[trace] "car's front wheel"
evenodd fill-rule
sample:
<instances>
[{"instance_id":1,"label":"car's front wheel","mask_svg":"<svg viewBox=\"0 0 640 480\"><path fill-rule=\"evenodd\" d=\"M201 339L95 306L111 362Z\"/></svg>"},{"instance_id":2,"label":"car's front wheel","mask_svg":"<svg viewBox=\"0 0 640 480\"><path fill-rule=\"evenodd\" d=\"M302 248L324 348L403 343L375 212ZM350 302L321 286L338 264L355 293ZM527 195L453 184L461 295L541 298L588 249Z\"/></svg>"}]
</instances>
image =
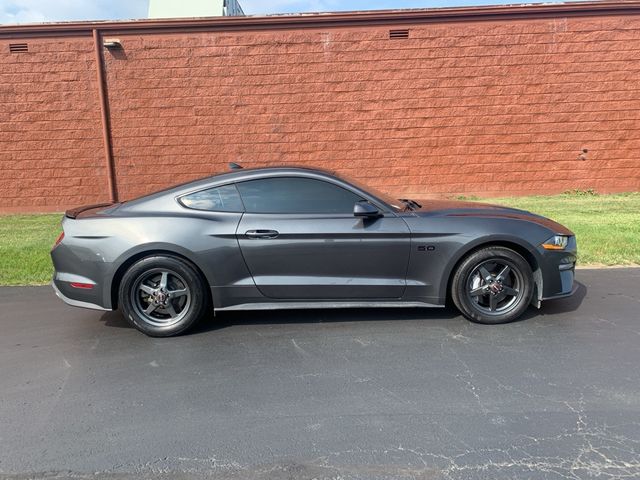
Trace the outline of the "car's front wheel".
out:
<instances>
[{"instance_id":1,"label":"car's front wheel","mask_svg":"<svg viewBox=\"0 0 640 480\"><path fill-rule=\"evenodd\" d=\"M451 287L451 293L454 303L464 316L472 321L487 324L499 324L514 321L527 309L533 295L534 287L532 270L528 262L518 253L508 248L496 246L481 249L471 254L462 261L454 275Z\"/></svg>"},{"instance_id":2,"label":"car's front wheel","mask_svg":"<svg viewBox=\"0 0 640 480\"><path fill-rule=\"evenodd\" d=\"M144 258L133 264L125 273L120 284L119 293L119 303L126 319L137 329L150 336L165 337L177 335L185 331L203 318L207 310L208 299L205 288L205 283L192 265L176 257L159 255Z\"/></svg>"}]
</instances>

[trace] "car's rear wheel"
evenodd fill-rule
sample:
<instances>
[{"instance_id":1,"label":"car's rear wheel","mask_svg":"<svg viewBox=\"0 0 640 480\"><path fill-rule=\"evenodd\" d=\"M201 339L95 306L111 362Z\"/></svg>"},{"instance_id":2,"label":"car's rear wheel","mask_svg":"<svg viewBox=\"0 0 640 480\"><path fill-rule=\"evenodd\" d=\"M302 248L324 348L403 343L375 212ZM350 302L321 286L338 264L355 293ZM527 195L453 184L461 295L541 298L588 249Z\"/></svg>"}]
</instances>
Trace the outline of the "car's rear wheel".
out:
<instances>
[{"instance_id":1,"label":"car's rear wheel","mask_svg":"<svg viewBox=\"0 0 640 480\"><path fill-rule=\"evenodd\" d=\"M150 336L159 337L173 336L184 332L203 318L207 310L207 298L204 282L193 266L179 258L167 256L152 256L140 260L132 265L124 275L119 288L119 303L126 319L137 329Z\"/></svg>"},{"instance_id":2,"label":"car's rear wheel","mask_svg":"<svg viewBox=\"0 0 640 480\"><path fill-rule=\"evenodd\" d=\"M527 308L533 295L534 287L532 270L528 262L518 253L508 248L495 246L481 249L471 254L462 261L454 275L451 287L451 293L454 303L464 316L472 321L487 324L497 324L506 323L516 320Z\"/></svg>"}]
</instances>

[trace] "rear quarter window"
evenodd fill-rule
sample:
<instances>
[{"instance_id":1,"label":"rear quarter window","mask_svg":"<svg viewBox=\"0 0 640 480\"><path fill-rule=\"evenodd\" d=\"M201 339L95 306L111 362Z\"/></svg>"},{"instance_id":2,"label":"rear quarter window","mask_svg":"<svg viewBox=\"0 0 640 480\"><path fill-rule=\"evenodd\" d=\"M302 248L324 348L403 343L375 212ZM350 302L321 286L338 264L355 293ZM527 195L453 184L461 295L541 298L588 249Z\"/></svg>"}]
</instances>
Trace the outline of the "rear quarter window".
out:
<instances>
[{"instance_id":1,"label":"rear quarter window","mask_svg":"<svg viewBox=\"0 0 640 480\"><path fill-rule=\"evenodd\" d=\"M181 197L179 201L183 206L191 209L207 211L232 212L244 212L243 204L237 189L234 185L226 185L224 186L216 187L186 195Z\"/></svg>"}]
</instances>

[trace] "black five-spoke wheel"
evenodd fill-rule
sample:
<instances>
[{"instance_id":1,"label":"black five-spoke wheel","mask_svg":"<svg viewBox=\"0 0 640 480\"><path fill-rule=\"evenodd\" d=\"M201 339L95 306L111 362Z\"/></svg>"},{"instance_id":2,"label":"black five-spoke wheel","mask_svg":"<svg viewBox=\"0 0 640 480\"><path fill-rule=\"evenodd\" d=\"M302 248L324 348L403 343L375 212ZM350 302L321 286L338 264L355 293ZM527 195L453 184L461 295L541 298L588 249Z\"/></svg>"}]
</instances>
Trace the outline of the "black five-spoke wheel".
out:
<instances>
[{"instance_id":1,"label":"black five-spoke wheel","mask_svg":"<svg viewBox=\"0 0 640 480\"><path fill-rule=\"evenodd\" d=\"M125 316L134 327L150 336L172 336L185 331L203 317L206 312L208 297L202 278L191 264L179 258L164 255L144 258L129 268L122 279L119 292L120 305Z\"/></svg>"},{"instance_id":2,"label":"black five-spoke wheel","mask_svg":"<svg viewBox=\"0 0 640 480\"><path fill-rule=\"evenodd\" d=\"M469 319L477 322L494 324L510 322L518 318L529 305L533 291L533 283L531 267L525 259L513 250L502 247L491 247L474 252L462 261L453 278L451 294L454 302L460 311Z\"/></svg>"},{"instance_id":3,"label":"black five-spoke wheel","mask_svg":"<svg viewBox=\"0 0 640 480\"><path fill-rule=\"evenodd\" d=\"M160 327L173 325L178 322L188 313L191 300L190 290L182 277L175 272L167 269L158 268L151 270L140 276L138 281L134 285L130 296L134 299L133 305L139 315L149 324Z\"/></svg>"}]
</instances>

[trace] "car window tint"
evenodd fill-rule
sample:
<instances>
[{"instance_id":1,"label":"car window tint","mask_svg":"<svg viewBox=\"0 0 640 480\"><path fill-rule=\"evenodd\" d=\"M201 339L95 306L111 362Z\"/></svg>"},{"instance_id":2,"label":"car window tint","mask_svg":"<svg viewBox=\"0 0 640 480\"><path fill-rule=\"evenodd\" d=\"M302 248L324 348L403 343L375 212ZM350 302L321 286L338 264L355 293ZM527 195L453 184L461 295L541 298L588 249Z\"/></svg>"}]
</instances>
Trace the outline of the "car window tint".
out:
<instances>
[{"instance_id":1,"label":"car window tint","mask_svg":"<svg viewBox=\"0 0 640 480\"><path fill-rule=\"evenodd\" d=\"M306 178L284 177L254 180L238 183L237 185L247 212L254 213L306 213L310 214L335 213L353 213L354 204L362 199L359 195L336 185L324 181Z\"/></svg>"},{"instance_id":2,"label":"car window tint","mask_svg":"<svg viewBox=\"0 0 640 480\"><path fill-rule=\"evenodd\" d=\"M235 185L224 185L226 186L217 187L201 191L181 197L180 201L184 206L192 209L212 211L233 212L240 212L244 211L241 199Z\"/></svg>"}]
</instances>

